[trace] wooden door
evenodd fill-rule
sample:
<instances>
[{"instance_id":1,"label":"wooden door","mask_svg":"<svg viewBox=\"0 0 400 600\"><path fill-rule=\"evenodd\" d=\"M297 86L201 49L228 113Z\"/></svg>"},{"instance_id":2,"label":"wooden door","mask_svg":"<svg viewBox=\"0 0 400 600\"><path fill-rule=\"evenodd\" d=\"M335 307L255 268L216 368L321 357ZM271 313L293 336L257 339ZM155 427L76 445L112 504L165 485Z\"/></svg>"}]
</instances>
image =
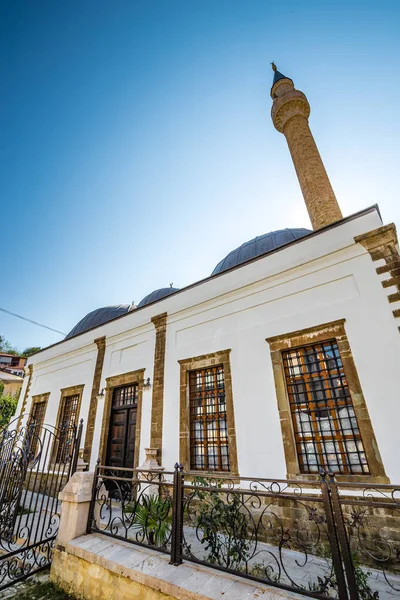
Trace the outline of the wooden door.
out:
<instances>
[{"instance_id":1,"label":"wooden door","mask_svg":"<svg viewBox=\"0 0 400 600\"><path fill-rule=\"evenodd\" d=\"M127 424L127 433L125 455L124 462L124 466L131 468L134 466L135 440L136 428L136 421L137 411L136 407L128 409Z\"/></svg>"},{"instance_id":2,"label":"wooden door","mask_svg":"<svg viewBox=\"0 0 400 600\"><path fill-rule=\"evenodd\" d=\"M107 448L106 465L112 467L122 467L133 468L134 463L136 428L137 410L136 400L137 400L136 386L125 386L122 388L115 388L113 396L113 404L110 417L110 424Z\"/></svg>"}]
</instances>

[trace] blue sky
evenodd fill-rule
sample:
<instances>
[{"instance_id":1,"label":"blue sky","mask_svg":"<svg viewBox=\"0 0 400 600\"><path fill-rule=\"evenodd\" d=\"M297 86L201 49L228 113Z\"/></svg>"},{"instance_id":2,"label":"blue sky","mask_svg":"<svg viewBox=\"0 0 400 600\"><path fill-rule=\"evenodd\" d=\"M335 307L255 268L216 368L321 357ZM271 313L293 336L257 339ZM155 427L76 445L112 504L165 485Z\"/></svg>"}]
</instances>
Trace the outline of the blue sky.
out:
<instances>
[{"instance_id":1,"label":"blue sky","mask_svg":"<svg viewBox=\"0 0 400 600\"><path fill-rule=\"evenodd\" d=\"M103 0L37 1L2 0L0 4L0 167L2 268L0 306L67 333L86 313L102 305L139 302L148 293L171 282L178 288L209 275L216 264L231 250L254 236L285 227L310 225L284 137L274 130L270 117L271 60L307 95L311 105L310 123L344 216L378 202L384 221L400 224L400 121L397 116L400 93L400 5L397 1L207 0ZM0 333L18 347L52 344L63 337L0 313Z\"/></svg>"}]
</instances>

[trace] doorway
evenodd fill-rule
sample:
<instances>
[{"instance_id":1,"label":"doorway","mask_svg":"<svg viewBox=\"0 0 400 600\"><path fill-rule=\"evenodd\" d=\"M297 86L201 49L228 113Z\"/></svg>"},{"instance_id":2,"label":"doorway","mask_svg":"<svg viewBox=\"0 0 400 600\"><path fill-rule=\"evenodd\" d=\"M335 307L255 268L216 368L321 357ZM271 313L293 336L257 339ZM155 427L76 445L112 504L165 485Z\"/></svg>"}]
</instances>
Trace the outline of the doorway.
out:
<instances>
[{"instance_id":1,"label":"doorway","mask_svg":"<svg viewBox=\"0 0 400 600\"><path fill-rule=\"evenodd\" d=\"M106 465L112 467L129 468L134 468L136 427L137 416L138 384L131 384L113 388L113 392L110 418L110 422L106 458Z\"/></svg>"}]
</instances>

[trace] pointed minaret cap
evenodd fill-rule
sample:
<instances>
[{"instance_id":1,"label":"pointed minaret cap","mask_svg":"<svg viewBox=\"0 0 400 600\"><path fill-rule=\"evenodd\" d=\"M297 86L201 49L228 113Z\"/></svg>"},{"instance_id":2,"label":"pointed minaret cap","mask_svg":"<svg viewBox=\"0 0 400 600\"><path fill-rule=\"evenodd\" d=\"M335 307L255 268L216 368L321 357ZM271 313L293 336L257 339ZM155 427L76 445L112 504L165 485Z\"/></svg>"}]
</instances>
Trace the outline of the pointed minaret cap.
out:
<instances>
[{"instance_id":1,"label":"pointed minaret cap","mask_svg":"<svg viewBox=\"0 0 400 600\"><path fill-rule=\"evenodd\" d=\"M271 65L274 72L273 83L272 82L271 93L271 97L273 97L273 93L272 92L274 87L277 82L283 79L287 79L293 83L292 79L291 79L287 77L277 70L277 68L274 62L272 62Z\"/></svg>"}]
</instances>

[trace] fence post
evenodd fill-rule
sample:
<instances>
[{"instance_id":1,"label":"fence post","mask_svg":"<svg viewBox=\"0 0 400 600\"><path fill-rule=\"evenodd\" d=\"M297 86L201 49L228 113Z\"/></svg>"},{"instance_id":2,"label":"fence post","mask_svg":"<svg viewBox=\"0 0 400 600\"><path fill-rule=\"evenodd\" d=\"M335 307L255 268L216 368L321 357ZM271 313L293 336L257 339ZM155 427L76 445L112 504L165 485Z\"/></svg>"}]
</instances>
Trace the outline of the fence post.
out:
<instances>
[{"instance_id":1,"label":"fence post","mask_svg":"<svg viewBox=\"0 0 400 600\"><path fill-rule=\"evenodd\" d=\"M170 565L179 566L182 562L182 552L183 530L183 500L184 484L183 465L176 462L173 480L173 492L172 515L171 555Z\"/></svg>"},{"instance_id":2,"label":"fence post","mask_svg":"<svg viewBox=\"0 0 400 600\"><path fill-rule=\"evenodd\" d=\"M87 526L86 530L87 534L91 533L93 523L94 519L94 514L96 498L96 493L98 481L100 465L100 458L98 458L94 471L92 492L88 516Z\"/></svg>"},{"instance_id":3,"label":"fence post","mask_svg":"<svg viewBox=\"0 0 400 600\"><path fill-rule=\"evenodd\" d=\"M346 576L350 598L352 600L359 600L358 589L355 574L353 562L345 526L336 483L332 476L331 479L327 485L328 485L336 527L338 535Z\"/></svg>"},{"instance_id":4,"label":"fence post","mask_svg":"<svg viewBox=\"0 0 400 600\"><path fill-rule=\"evenodd\" d=\"M80 444L82 435L83 423L83 419L81 419L80 422L77 434L75 441L75 445L74 450L72 464L70 476L71 476L76 472L79 454Z\"/></svg>"},{"instance_id":5,"label":"fence post","mask_svg":"<svg viewBox=\"0 0 400 600\"><path fill-rule=\"evenodd\" d=\"M326 479L326 472L321 467L320 472L321 480L321 489L327 524L327 531L332 557L332 561L338 586L338 596L339 600L348 600L348 595L339 544L337 537L337 533L335 525L334 515L330 495L329 485Z\"/></svg>"}]
</instances>

